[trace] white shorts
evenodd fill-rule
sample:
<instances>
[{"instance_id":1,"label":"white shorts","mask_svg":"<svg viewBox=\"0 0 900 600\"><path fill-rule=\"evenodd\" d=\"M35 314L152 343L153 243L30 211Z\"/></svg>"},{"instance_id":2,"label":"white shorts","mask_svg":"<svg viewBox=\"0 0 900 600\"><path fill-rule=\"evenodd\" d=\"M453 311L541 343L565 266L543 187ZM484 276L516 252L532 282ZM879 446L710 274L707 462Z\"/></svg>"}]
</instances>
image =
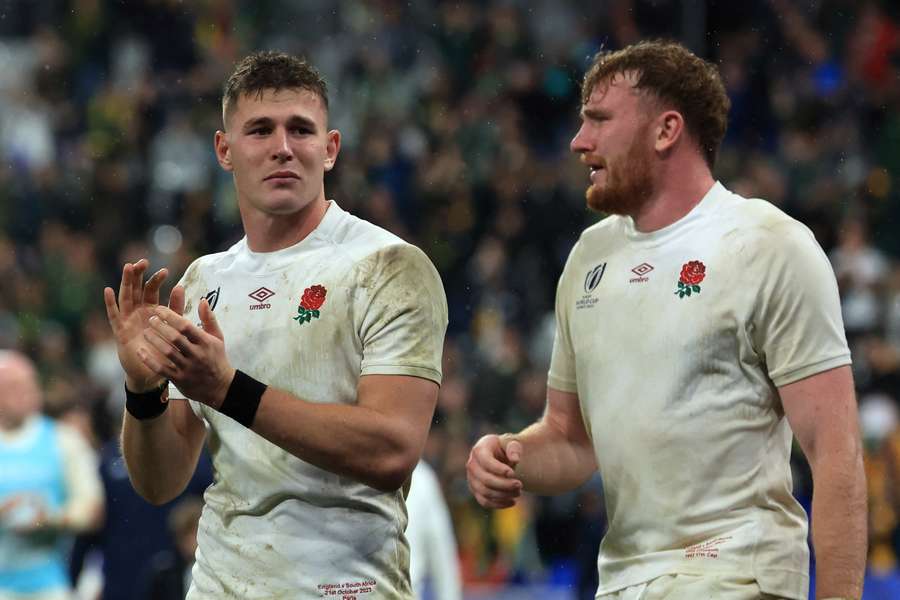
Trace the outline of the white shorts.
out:
<instances>
[{"instance_id":1,"label":"white shorts","mask_svg":"<svg viewBox=\"0 0 900 600\"><path fill-rule=\"evenodd\" d=\"M754 578L731 575L702 575L673 574L662 576L647 582L626 588L610 594L596 595L596 600L784 600L777 596L762 593Z\"/></svg>"}]
</instances>

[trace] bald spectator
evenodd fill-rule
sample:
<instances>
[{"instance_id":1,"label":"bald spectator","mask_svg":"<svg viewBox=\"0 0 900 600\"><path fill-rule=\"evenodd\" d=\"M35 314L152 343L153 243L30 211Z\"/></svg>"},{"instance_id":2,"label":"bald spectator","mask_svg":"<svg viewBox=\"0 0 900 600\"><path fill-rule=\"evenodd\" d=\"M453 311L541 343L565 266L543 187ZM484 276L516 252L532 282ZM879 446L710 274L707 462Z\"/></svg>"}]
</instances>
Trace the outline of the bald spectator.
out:
<instances>
[{"instance_id":1,"label":"bald spectator","mask_svg":"<svg viewBox=\"0 0 900 600\"><path fill-rule=\"evenodd\" d=\"M42 415L42 393L33 363L21 354L2 350L0 354L0 600L67 600L71 598L71 585L67 577L66 564L69 545L74 534L95 528L102 517L103 499L94 452L79 433Z\"/></svg>"}]
</instances>

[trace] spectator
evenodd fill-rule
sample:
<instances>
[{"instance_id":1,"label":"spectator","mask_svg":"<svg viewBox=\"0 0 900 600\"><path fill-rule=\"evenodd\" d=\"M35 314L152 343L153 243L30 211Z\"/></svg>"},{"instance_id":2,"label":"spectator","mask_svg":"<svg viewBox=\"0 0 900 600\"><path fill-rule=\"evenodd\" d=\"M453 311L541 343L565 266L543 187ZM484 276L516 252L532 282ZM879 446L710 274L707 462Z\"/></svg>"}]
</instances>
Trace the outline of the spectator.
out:
<instances>
[{"instance_id":1,"label":"spectator","mask_svg":"<svg viewBox=\"0 0 900 600\"><path fill-rule=\"evenodd\" d=\"M577 234L595 219L583 209L582 167L561 151L571 134L578 86L588 56L647 37L674 37L721 66L733 107L716 177L742 195L768 199L812 227L822 247L835 258L846 215L868 225L864 240L894 274L869 278L862 291L856 282L842 292L849 323L862 305L864 335L852 346L859 396L879 390L896 397L900 343L900 237L895 232L900 215L900 11L888 0L749 0L743 3L624 0L594 3L501 0L399 3L380 0L181 3L169 0L128 2L8 0L0 29L0 210L0 345L50 357L54 364L38 363L39 371L69 382L73 374L87 374L90 389L106 389L108 406L92 404L91 412L113 422L120 420L124 399L114 348L88 321L99 305L83 291L116 281L118 266L144 255L180 274L195 257L237 241L239 223L231 176L210 168L212 152L175 164L165 150L214 128L220 114L218 86L236 58L256 49L274 48L308 54L336 87L332 116L344 136L342 159L325 183L346 209L425 249L442 274L450 306L449 344L458 360L448 375L429 457L447 494L465 556L477 556L481 577L504 582L509 561L458 488L457 439L467 443L491 424L520 423L534 407L523 408L521 373L546 370L553 333L553 287ZM163 546L165 541L123 543L130 528L147 516L136 504L111 515L103 543L108 552L107 573L128 594L133 561ZM588 520L582 515L540 547L545 561L572 556ZM499 391L490 407L470 397L483 384ZM118 458L115 441L101 429L110 467ZM147 528L164 539L163 517L155 515ZM552 511L542 503L533 518L547 520ZM156 243L181 239L173 253ZM179 177L168 182L155 176L175 172ZM171 212L169 228L154 229Z\"/></svg>"},{"instance_id":2,"label":"spectator","mask_svg":"<svg viewBox=\"0 0 900 600\"><path fill-rule=\"evenodd\" d=\"M12 597L18 600L63 600L68 598L71 588L66 569L68 547L73 535L95 528L102 517L103 498L93 452L78 433L39 414L42 400L35 367L24 355L4 351L0 356L0 474L0 566L0 598Z\"/></svg>"}]
</instances>

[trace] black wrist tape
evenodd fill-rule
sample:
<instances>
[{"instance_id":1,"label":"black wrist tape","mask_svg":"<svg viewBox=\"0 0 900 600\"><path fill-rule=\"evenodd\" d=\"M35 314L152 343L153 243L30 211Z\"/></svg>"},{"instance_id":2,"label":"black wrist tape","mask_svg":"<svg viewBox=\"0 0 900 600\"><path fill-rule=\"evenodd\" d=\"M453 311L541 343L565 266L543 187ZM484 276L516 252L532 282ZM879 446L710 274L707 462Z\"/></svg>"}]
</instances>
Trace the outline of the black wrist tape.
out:
<instances>
[{"instance_id":1,"label":"black wrist tape","mask_svg":"<svg viewBox=\"0 0 900 600\"><path fill-rule=\"evenodd\" d=\"M158 388L145 392L139 393L131 392L125 385L126 401L126 411L136 419L141 420L148 420L159 416L168 408L168 402L163 400L162 396L168 385L168 380Z\"/></svg>"},{"instance_id":2,"label":"black wrist tape","mask_svg":"<svg viewBox=\"0 0 900 600\"><path fill-rule=\"evenodd\" d=\"M234 377L227 391L224 401L218 411L248 428L252 426L263 394L268 386L256 380L240 370L236 370Z\"/></svg>"}]
</instances>

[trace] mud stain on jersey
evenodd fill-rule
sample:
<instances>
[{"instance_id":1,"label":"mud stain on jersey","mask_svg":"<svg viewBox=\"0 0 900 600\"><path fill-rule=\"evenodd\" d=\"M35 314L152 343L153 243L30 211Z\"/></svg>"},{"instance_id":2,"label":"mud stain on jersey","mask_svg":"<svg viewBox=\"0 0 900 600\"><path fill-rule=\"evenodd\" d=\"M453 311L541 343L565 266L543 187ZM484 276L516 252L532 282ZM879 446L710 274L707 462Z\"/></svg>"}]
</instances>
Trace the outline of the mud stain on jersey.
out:
<instances>
[{"instance_id":1,"label":"mud stain on jersey","mask_svg":"<svg viewBox=\"0 0 900 600\"><path fill-rule=\"evenodd\" d=\"M368 298L369 306L360 332L364 345L375 344L377 348L381 344L389 345L399 364L439 369L443 338L447 320L447 305L440 277L427 257L418 248L408 245L394 245L382 249L363 259L355 270L356 285Z\"/></svg>"},{"instance_id":2,"label":"mud stain on jersey","mask_svg":"<svg viewBox=\"0 0 900 600\"><path fill-rule=\"evenodd\" d=\"M196 262L195 264L190 265L183 276L180 284L187 290L195 287L198 281L199 275L199 270L196 266Z\"/></svg>"}]
</instances>

